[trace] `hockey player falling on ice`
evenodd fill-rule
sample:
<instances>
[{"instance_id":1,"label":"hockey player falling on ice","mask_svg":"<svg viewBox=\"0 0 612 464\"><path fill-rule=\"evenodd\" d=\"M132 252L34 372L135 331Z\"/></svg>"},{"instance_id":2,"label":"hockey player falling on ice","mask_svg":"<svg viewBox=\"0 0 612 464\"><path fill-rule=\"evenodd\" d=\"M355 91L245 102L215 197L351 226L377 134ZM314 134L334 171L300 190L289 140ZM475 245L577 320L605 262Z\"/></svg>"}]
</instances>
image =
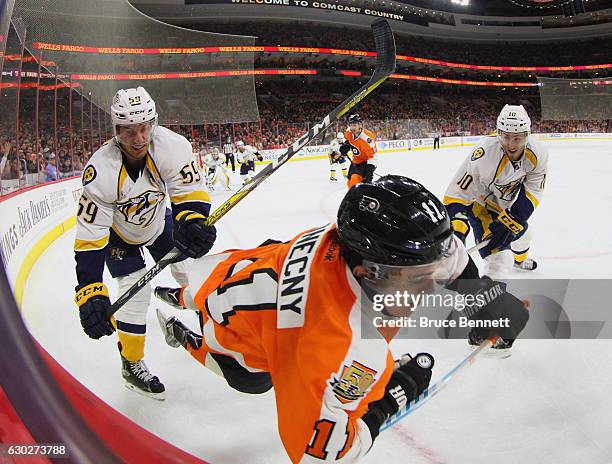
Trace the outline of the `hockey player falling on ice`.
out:
<instances>
[{"instance_id":1,"label":"hockey player falling on ice","mask_svg":"<svg viewBox=\"0 0 612 464\"><path fill-rule=\"evenodd\" d=\"M376 168L376 161L375 156L377 151L376 144L376 139L373 133L368 130L363 128L361 117L357 114L353 114L348 118L349 130L344 133L346 141L341 148L341 153L346 155L350 153L352 161L349 169L347 186L350 188L362 182L371 182Z\"/></svg>"},{"instance_id":2,"label":"hockey player falling on ice","mask_svg":"<svg viewBox=\"0 0 612 464\"><path fill-rule=\"evenodd\" d=\"M345 179L348 177L347 164L347 156L342 154L340 151L341 145L345 143L346 140L343 132L338 132L335 138L330 143L329 148L330 176L330 182L337 182L336 174L337 168L341 169L342 174Z\"/></svg>"},{"instance_id":3,"label":"hockey player falling on ice","mask_svg":"<svg viewBox=\"0 0 612 464\"><path fill-rule=\"evenodd\" d=\"M235 142L237 147L236 156L237 161L241 163L240 170L240 174L243 181L243 185L249 183L255 174L255 159L263 162L263 156L253 147L249 145L245 145L243 141Z\"/></svg>"},{"instance_id":4,"label":"hockey player falling on ice","mask_svg":"<svg viewBox=\"0 0 612 464\"><path fill-rule=\"evenodd\" d=\"M214 185L218 183L224 186L227 191L231 190L230 181L225 165L225 161L221 156L218 148L213 148L212 152L206 155L203 159L203 163L206 167L207 171L206 178L208 187L211 191L214 190Z\"/></svg>"},{"instance_id":5,"label":"hockey player falling on ice","mask_svg":"<svg viewBox=\"0 0 612 464\"><path fill-rule=\"evenodd\" d=\"M497 348L508 349L527 322L528 314L521 301L505 291L501 283L478 278L478 272L460 240L454 236L448 215L442 203L420 184L404 177L387 175L370 184L363 183L349 190L340 205L336 224L307 230L284 244L270 240L255 249L229 251L194 261L189 273L189 287L182 289L180 300L183 306L199 311L202 333L191 332L176 318L169 318L158 309L158 316L168 344L186 349L195 359L226 380L233 389L248 393L262 393L274 387L278 414L279 434L292 462L320 462L329 459L344 463L354 463L368 452L384 421L423 391L430 381L434 358L429 354L406 355L394 362L388 344L395 333L381 333L370 324L374 339L364 340L362 318L373 316L367 304L363 305L362 295L392 294L399 289L416 293L429 290L434 281L452 290L474 295L475 301L484 300L479 294L492 295L486 304L472 308L472 317L481 320L509 318L510 325L497 334L504 338ZM168 303L175 305L177 289L157 287L155 294ZM486 330L473 328L469 340L477 344L489 334ZM411 308L386 307L387 314L409 316Z\"/></svg>"},{"instance_id":6,"label":"hockey player falling on ice","mask_svg":"<svg viewBox=\"0 0 612 464\"><path fill-rule=\"evenodd\" d=\"M111 304L106 285L102 283L104 263L118 284L118 292L122 294L146 273L142 251L145 246L157 262L175 246L187 256L197 258L208 252L216 239L216 229L202 224L210 209L210 200L193 157L190 143L183 137L164 127L157 126L157 114L154 101L143 87L117 91L110 110L115 137L94 153L84 170L82 178L83 192L79 202L75 246L76 271L78 283L75 300L78 306L81 323L86 334L95 339L112 334L116 327L119 341L118 345L122 363L122 374L128 388L157 399L163 399L164 386L159 379L151 374L143 361L146 329L146 317L152 289L147 286L126 303L110 322L104 314ZM171 265L172 274L180 285L187 284L185 263L179 262ZM166 209L166 197L171 201L172 209Z\"/></svg>"},{"instance_id":7,"label":"hockey player falling on ice","mask_svg":"<svg viewBox=\"0 0 612 464\"><path fill-rule=\"evenodd\" d=\"M480 252L485 261L484 274L494 279L504 279L512 266L512 253L515 268L528 271L536 269L537 263L527 257L531 239L531 231L528 227L528 221L542 197L546 177L548 152L530 133L531 121L523 106L505 105L497 120L497 135L481 139L470 155L463 163L447 189L444 201L451 217L455 233L464 241L472 227L476 243L490 239L490 241Z\"/></svg>"}]
</instances>

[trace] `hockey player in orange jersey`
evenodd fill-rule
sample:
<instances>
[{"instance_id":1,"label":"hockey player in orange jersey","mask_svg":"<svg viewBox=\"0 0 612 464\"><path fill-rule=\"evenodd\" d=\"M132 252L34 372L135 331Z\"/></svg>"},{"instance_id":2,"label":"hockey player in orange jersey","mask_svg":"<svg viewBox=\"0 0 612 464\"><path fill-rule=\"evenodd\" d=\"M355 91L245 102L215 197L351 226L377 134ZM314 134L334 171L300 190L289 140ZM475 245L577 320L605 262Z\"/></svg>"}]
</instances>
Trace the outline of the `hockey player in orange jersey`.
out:
<instances>
[{"instance_id":1,"label":"hockey player in orange jersey","mask_svg":"<svg viewBox=\"0 0 612 464\"><path fill-rule=\"evenodd\" d=\"M510 318L510 326L497 333L503 338L497 348L508 350L527 322L528 315L520 300L507 293L499 282L478 278L478 272L460 240L454 236L448 215L442 203L420 184L405 177L388 175L370 184L361 184L349 190L340 205L336 223L307 230L286 243L269 241L254 249L232 250L195 260L189 272L189 286L182 289L156 288L156 296L177 307L198 310L202 333L192 332L175 317L168 317L158 310L158 317L168 344L174 347L183 347L198 361L225 379L229 386L242 392L256 394L274 388L278 414L278 424L281 440L292 462L358 462L370 449L384 421L428 387L431 377L434 357L424 352L413 357L406 355L395 363L387 344L394 334L380 331L374 339L366 339L364 332L370 325L362 325L362 318L371 318L366 301L374 294L401 288L414 293L425 291L436 282L461 293L494 295L485 304L474 308L471 317L477 319ZM490 334L482 329L471 329L470 343L478 343ZM398 308L388 307L382 311L398 317Z\"/></svg>"},{"instance_id":2,"label":"hockey player in orange jersey","mask_svg":"<svg viewBox=\"0 0 612 464\"><path fill-rule=\"evenodd\" d=\"M349 126L349 130L344 133L346 141L341 148L341 153L344 155L350 154L352 161L349 169L347 185L350 188L362 182L371 182L376 168L376 161L375 156L377 151L376 144L376 136L370 131L363 128L361 117L357 114L353 114L348 118Z\"/></svg>"}]
</instances>

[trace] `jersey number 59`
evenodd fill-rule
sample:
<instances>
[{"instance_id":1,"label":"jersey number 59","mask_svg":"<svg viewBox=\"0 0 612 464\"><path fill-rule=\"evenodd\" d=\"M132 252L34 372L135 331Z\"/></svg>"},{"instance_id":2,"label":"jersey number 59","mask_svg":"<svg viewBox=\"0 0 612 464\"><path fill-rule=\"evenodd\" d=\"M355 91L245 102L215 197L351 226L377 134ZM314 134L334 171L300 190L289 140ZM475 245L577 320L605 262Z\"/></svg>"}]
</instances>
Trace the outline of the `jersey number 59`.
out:
<instances>
[{"instance_id":1,"label":"jersey number 59","mask_svg":"<svg viewBox=\"0 0 612 464\"><path fill-rule=\"evenodd\" d=\"M79 201L77 215L79 217L83 216L83 220L88 223L93 223L97 214L98 210L98 206L93 202L89 200L83 195L82 195Z\"/></svg>"},{"instance_id":2,"label":"jersey number 59","mask_svg":"<svg viewBox=\"0 0 612 464\"><path fill-rule=\"evenodd\" d=\"M179 171L183 179L183 184L190 184L196 182L196 183L201 181L201 176L197 167L195 161L190 161L192 162L187 164Z\"/></svg>"}]
</instances>

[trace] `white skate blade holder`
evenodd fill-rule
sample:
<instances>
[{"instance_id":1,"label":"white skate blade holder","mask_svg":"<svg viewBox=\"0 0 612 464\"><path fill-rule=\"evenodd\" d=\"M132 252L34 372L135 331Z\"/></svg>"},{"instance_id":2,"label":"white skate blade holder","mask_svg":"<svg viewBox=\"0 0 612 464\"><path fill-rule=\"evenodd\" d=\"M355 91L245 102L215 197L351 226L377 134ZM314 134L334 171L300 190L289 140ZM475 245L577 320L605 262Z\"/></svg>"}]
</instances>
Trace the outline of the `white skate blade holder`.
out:
<instances>
[{"instance_id":1,"label":"white skate blade holder","mask_svg":"<svg viewBox=\"0 0 612 464\"><path fill-rule=\"evenodd\" d=\"M179 342L174 336L170 329L174 321L175 317L169 317L160 309L156 307L156 312L158 321L166 342L170 347L177 348L181 346Z\"/></svg>"},{"instance_id":2,"label":"white skate blade holder","mask_svg":"<svg viewBox=\"0 0 612 464\"><path fill-rule=\"evenodd\" d=\"M148 392L142 390L138 388L126 381L125 380L124 384L127 389L131 391L133 391L143 396L159 401L163 401L166 399L165 394L165 392L158 393Z\"/></svg>"}]
</instances>

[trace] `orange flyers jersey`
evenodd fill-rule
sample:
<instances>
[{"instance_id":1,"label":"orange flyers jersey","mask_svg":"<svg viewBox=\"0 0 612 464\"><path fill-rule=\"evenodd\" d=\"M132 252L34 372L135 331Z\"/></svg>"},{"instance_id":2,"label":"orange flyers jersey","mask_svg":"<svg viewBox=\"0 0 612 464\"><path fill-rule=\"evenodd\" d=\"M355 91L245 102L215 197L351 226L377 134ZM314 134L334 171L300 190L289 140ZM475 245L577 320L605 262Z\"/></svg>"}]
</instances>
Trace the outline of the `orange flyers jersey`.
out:
<instances>
[{"instance_id":1,"label":"orange flyers jersey","mask_svg":"<svg viewBox=\"0 0 612 464\"><path fill-rule=\"evenodd\" d=\"M375 135L370 130L363 129L357 138L351 131L346 131L344 135L347 141L352 146L352 159L354 164L359 164L364 163L373 158L377 152Z\"/></svg>"},{"instance_id":2,"label":"orange flyers jersey","mask_svg":"<svg viewBox=\"0 0 612 464\"><path fill-rule=\"evenodd\" d=\"M189 278L189 292L203 316L203 347L191 353L203 364L210 360L209 353L229 355L250 372L269 372L274 386L281 440L293 463L329 462L350 463L358 461L370 448L372 441L369 430L361 418L370 403L381 398L393 370L393 360L386 341L382 337L368 340L361 338L360 288L341 254L335 226L328 225L301 233L289 242L213 255L194 261Z\"/></svg>"}]
</instances>

